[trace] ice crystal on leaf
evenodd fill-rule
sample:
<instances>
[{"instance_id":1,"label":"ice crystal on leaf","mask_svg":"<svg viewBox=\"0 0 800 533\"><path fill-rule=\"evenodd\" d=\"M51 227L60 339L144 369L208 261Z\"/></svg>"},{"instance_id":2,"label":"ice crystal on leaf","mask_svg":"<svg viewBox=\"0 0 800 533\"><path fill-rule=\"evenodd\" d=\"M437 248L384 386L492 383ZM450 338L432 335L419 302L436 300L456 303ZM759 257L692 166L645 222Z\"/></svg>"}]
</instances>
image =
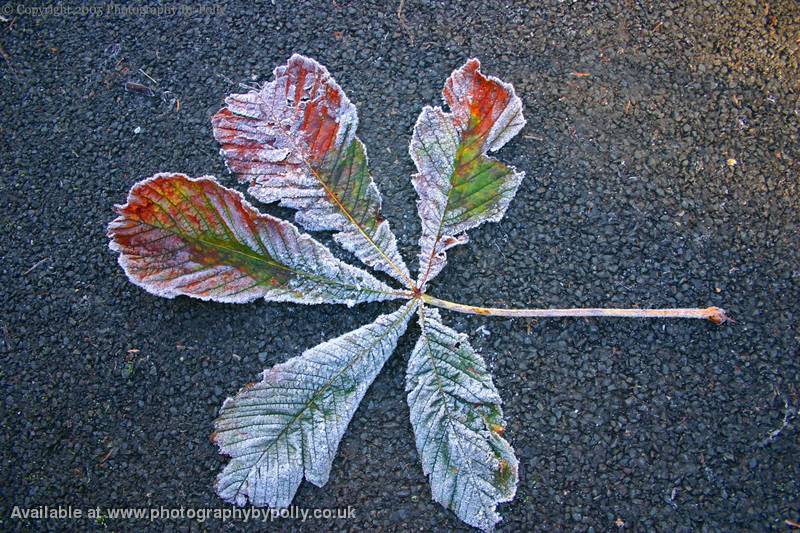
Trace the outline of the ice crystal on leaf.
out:
<instances>
[{"instance_id":1,"label":"ice crystal on leaf","mask_svg":"<svg viewBox=\"0 0 800 533\"><path fill-rule=\"evenodd\" d=\"M332 231L334 240L367 266L393 277L401 286L391 287L363 269L346 264L292 223L261 213L238 192L220 185L213 177L190 178L182 174L159 174L135 184L108 229L109 242L129 280L155 295L170 298L180 295L221 302L244 303L258 299L308 304L354 304L399 299L406 301L397 310L264 371L261 381L249 384L223 403L212 439L230 460L217 478L216 489L221 498L237 505L288 507L303 478L321 487L327 482L339 443L361 400L398 343L415 313L421 330L407 367L406 390L416 445L435 500L472 526L488 531L500 520L496 506L513 499L518 479L518 461L504 434L500 397L483 359L464 336L445 325L433 305L461 312L508 316L645 316L707 318L718 323L728 319L720 308L659 310L615 309L510 310L481 308L441 300L425 293L427 283L444 269L447 249L467 241L467 230L503 217L525 174L489 156L516 135L525 124L521 102L511 85L481 73L479 61L472 58L448 77L442 95L449 110L425 106L416 122L409 150L418 172L412 177L422 229L417 279L413 281L388 223L381 214L381 196L369 172L365 147L356 135L358 119L355 107L324 66L309 58L294 54L261 89L229 96L211 123L227 165L257 200L296 209L295 222L309 231Z\"/></svg>"}]
</instances>

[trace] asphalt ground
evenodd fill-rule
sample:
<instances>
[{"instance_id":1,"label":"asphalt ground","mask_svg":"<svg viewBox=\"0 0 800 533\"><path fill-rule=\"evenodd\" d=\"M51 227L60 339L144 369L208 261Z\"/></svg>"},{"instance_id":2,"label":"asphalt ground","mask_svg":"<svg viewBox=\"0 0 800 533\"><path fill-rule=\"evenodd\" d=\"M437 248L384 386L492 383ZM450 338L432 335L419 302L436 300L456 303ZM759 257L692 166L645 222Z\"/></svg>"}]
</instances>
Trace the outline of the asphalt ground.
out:
<instances>
[{"instance_id":1,"label":"asphalt ground","mask_svg":"<svg viewBox=\"0 0 800 533\"><path fill-rule=\"evenodd\" d=\"M509 421L506 435L520 459L520 484L514 502L500 506L502 530L787 531L800 521L798 306L800 299L799 173L800 5L794 1L676 2L422 2L395 3L303 0L265 5L215 1L189 13L116 12L105 3L99 14L33 11L47 5L11 2L0 8L0 135L1 275L0 414L0 530L249 531L263 527L239 521L172 519L24 520L10 517L14 507L223 508L212 483L224 462L208 439L220 403L267 367L395 309L393 303L345 307L257 303L239 306L155 298L127 282L107 244L105 228L133 182L161 171L216 175L232 187L211 132L210 118L227 94L269 79L273 68L298 51L324 63L360 109L360 132L402 252L412 266L419 232L407 145L421 106L437 104L445 77L470 57L480 57L484 70L516 85L529 124L498 156L528 173L504 221L473 230L471 244L450 250L448 266L429 291L440 298L494 306L722 306L737 320L721 327L696 320L492 319L442 313L448 324L467 334L489 362ZM271 527L282 530L461 530L465 526L432 500L415 449L403 388L405 364L418 329L413 325L356 413L324 489L303 483L293 503L304 508L354 508L355 519L277 521ZM264 206L266 212L291 217L291 212Z\"/></svg>"}]
</instances>

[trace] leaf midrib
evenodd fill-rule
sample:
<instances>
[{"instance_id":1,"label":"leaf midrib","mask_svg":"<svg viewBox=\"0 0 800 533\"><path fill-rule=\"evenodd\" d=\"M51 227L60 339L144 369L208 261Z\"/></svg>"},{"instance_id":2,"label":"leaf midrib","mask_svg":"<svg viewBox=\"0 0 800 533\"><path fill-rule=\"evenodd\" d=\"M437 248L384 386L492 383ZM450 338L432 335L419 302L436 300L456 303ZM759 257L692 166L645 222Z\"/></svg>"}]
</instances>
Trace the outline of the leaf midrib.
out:
<instances>
[{"instance_id":1,"label":"leaf midrib","mask_svg":"<svg viewBox=\"0 0 800 533\"><path fill-rule=\"evenodd\" d=\"M450 206L452 196L452 192L454 188L453 179L457 172L459 157L459 153L462 148L469 148L482 139L478 136L473 136L469 144L465 147L463 145L464 138L469 130L459 132L456 127L457 133L459 137L459 142L456 147L452 162L452 171L448 177L448 182L449 186L447 192L445 206L442 212L442 216L439 222L437 233L435 238L430 256L427 259L427 265L425 275L420 281L420 285L424 286L427 282L431 271L433 258L436 253L436 248L442 237L445 224L444 222L446 214ZM442 113L442 115L448 119L452 119L453 113ZM480 153L475 157L480 157L485 154ZM427 148L422 144L424 150L428 152ZM439 143L437 135L436 142Z\"/></svg>"},{"instance_id":2,"label":"leaf midrib","mask_svg":"<svg viewBox=\"0 0 800 533\"><path fill-rule=\"evenodd\" d=\"M445 224L445 220L452 196L452 191L456 188L453 183L453 177L456 175L459 161L459 153L462 148L470 148L479 141L486 141L486 136L482 137L478 135L469 135L474 128L468 127L466 130L459 132L459 140L452 163L452 171L448 177L448 183L450 186L447 192L445 205L433 245L431 254L427 259L427 266L425 275L420 281L420 285L426 285L431 270L433 258L436 252L436 248L442 237ZM498 161L488 155L488 150L484 151L480 151L473 159L485 159L493 161ZM501 136L509 127L513 120L509 120L501 131L497 136ZM452 113L441 113L450 119L454 114ZM465 136L467 138L471 137L467 145L463 145ZM498 117L502 115L506 111L504 110ZM427 151L423 144L423 148Z\"/></svg>"},{"instance_id":3,"label":"leaf midrib","mask_svg":"<svg viewBox=\"0 0 800 533\"><path fill-rule=\"evenodd\" d=\"M361 226L356 220L334 192L321 177L314 167L303 157L302 160L312 174L317 180L336 206L344 215L347 219L359 232L365 240L375 248L387 264L397 272L403 279L407 283L409 288L414 289L415 285L406 275L388 256L384 251ZM376 227L376 231L380 225L379 223ZM356 142L355 137L352 142Z\"/></svg>"},{"instance_id":4,"label":"leaf midrib","mask_svg":"<svg viewBox=\"0 0 800 533\"><path fill-rule=\"evenodd\" d=\"M428 336L425 332L424 327L425 318L423 308L420 311L420 326L422 330L421 335L425 339L426 351L428 352L432 370L436 380L437 389L442 397L452 397L452 395L445 391L438 371L430 344ZM453 427L453 418L447 400L442 401L444 407L447 427L446 431L452 434L457 435ZM484 494L483 491L479 490L478 485L474 480L476 474L472 472L471 463L468 463L467 474L471 484L480 494ZM459 448L462 457L466 456L460 443L460 439L456 438L456 444ZM450 504L454 500L451 495ZM454 483L454 491L457 490Z\"/></svg>"},{"instance_id":5,"label":"leaf midrib","mask_svg":"<svg viewBox=\"0 0 800 533\"><path fill-rule=\"evenodd\" d=\"M184 233L172 228L146 222L138 217L138 222L143 225L161 230L177 236L187 241L194 243L201 243L207 246L235 254L241 255L251 260L264 263L272 267L284 270L305 278L325 284L337 286L379 294L395 295L395 292L388 292L360 286L348 284L313 275L303 271L293 269L285 265L276 262L267 256L255 253L248 253L242 250L204 239ZM172 218L165 208L156 202L152 203ZM259 285L264 284L259 281ZM177 222L175 226L177 229Z\"/></svg>"},{"instance_id":6,"label":"leaf midrib","mask_svg":"<svg viewBox=\"0 0 800 533\"><path fill-rule=\"evenodd\" d=\"M349 210L334 192L322 178L317 170L306 158L306 150L300 149L295 151L308 171L317 181L323 189L334 205L345 217L352 226L356 228L361 235L380 255L387 264L396 271L412 291L416 287L414 283L388 256L385 252L372 238L364 229L360 223L353 217ZM347 150L349 146L340 145L337 147L336 158L337 165L340 157L343 151ZM273 113L268 119L274 124L278 124ZM358 137L354 134L350 143L359 142ZM371 179L367 168L367 179ZM350 132L348 128L344 137ZM376 231L380 225L379 223L376 227ZM344 95L343 89L341 94Z\"/></svg>"}]
</instances>

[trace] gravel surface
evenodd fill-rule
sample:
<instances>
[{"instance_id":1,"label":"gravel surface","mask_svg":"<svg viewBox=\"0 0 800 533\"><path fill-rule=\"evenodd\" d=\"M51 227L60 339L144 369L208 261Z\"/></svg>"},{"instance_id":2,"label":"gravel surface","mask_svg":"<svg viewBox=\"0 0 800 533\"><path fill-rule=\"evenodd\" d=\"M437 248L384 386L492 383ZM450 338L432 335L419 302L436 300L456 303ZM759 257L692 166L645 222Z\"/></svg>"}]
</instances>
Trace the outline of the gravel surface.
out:
<instances>
[{"instance_id":1,"label":"gravel surface","mask_svg":"<svg viewBox=\"0 0 800 533\"><path fill-rule=\"evenodd\" d=\"M798 348L800 155L800 7L795 1L613 2L464 3L407 0L399 18L397 4L299 0L260 7L229 2L205 3L206 14L34 14L32 4L8 3L0 23L2 265L0 461L0 530L256 531L253 523L188 520L22 520L10 518L13 506L222 508L211 485L223 462L208 438L220 402L268 367L394 308L391 304L371 304L352 309L258 303L240 306L155 298L127 282L107 244L105 227L133 182L161 170L216 175L232 185L211 133L210 117L239 85L263 81L295 50L325 63L359 108L361 130L390 220L411 265L419 232L406 145L422 105L437 103L445 77L471 55L481 58L484 70L513 83L524 103L528 125L500 156L529 174L504 221L472 231L472 243L449 252L450 263L429 292L445 299L499 306L722 306L738 322L720 327L698 321L484 319L444 312L448 324L467 333L490 362L509 423L507 437L520 457L521 477L516 500L501 507L503 530L785 531L800 518L800 369ZM413 326L368 394L344 439L329 482L322 490L304 482L293 503L304 508L354 507L353 520L280 520L280 530L464 530L457 518L433 502L416 455L403 389L404 369L417 326ZM124 90L126 81L152 88L154 96Z\"/></svg>"}]
</instances>

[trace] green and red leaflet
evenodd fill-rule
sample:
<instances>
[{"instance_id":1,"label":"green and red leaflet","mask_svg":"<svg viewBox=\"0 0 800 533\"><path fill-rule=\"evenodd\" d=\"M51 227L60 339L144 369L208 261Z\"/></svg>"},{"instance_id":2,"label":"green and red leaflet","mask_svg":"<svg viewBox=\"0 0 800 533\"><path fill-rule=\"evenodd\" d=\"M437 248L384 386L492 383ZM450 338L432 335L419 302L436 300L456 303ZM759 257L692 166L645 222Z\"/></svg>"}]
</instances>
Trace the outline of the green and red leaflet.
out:
<instances>
[{"instance_id":1,"label":"green and red leaflet","mask_svg":"<svg viewBox=\"0 0 800 533\"><path fill-rule=\"evenodd\" d=\"M245 303L260 298L268 300L310 304L327 303L353 304L398 298L400 294L364 271L337 260L327 248L288 222L259 212L237 191L223 187L212 177L190 178L181 174L159 174L136 184L131 190L126 204L117 207L118 217L108 226L112 249L119 252L119 262L131 281L155 295L170 298L180 295L228 303Z\"/></svg>"},{"instance_id":2,"label":"green and red leaflet","mask_svg":"<svg viewBox=\"0 0 800 533\"><path fill-rule=\"evenodd\" d=\"M398 251L395 237L381 213L381 196L369 172L365 146L356 136L358 121L356 109L324 66L309 58L294 54L285 65L274 69L274 79L258 90L227 96L225 107L212 118L215 137L222 146L221 151L230 170L235 173L241 182L249 185L248 192L258 200L267 203L279 201L281 205L299 210L294 220L309 231L335 231L335 240L365 263L394 277L411 288L410 274Z\"/></svg>"},{"instance_id":3,"label":"green and red leaflet","mask_svg":"<svg viewBox=\"0 0 800 533\"><path fill-rule=\"evenodd\" d=\"M482 74L475 58L450 75L442 93L449 110L426 106L418 118L408 150L419 171L412 178L422 225L418 274L414 282L398 250L396 238L381 213L381 196L369 172L365 147L356 135L358 119L355 107L323 65L296 53L259 89L226 97L226 105L212 118L213 130L228 167L256 200L296 209L295 221L307 231L331 231L335 242L372 268L389 275L402 286L393 288L368 272L337 259L330 250L290 222L260 212L237 191L220 185L213 177L190 178L182 174L157 174L134 185L108 228L110 246L130 281L155 295L171 298L181 295L220 302L243 303L259 299L308 304L354 304L401 299L405 302L395 311L264 371L261 381L247 385L224 403L215 424L214 441L230 460L217 478L216 489L222 499L237 505L288 507L303 479L322 487L327 482L337 448L357 407L406 330L412 315L418 314L420 333L406 369L406 392L416 444L434 499L470 525L490 532L500 519L496 505L513 500L518 480L518 460L505 437L501 401L482 356L471 347L467 337L446 326L432 305L461 312L506 316L617 316L706 318L719 323L728 319L722 309L583 309L527 310L482 308L441 300L425 293L427 285L445 266L447 249L467 241L467 230L503 218L525 174L489 156L513 138L525 124L521 102L511 85Z\"/></svg>"},{"instance_id":4,"label":"green and red leaflet","mask_svg":"<svg viewBox=\"0 0 800 533\"><path fill-rule=\"evenodd\" d=\"M445 85L443 96L451 111L447 113L438 107L425 107L417 120L409 150L418 170L411 180L419 196L417 203L422 225L420 244L420 266L417 284L422 287L440 272L446 263L446 249L467 242L466 231L489 221L498 221L503 217L523 178L523 173L488 156L488 152L498 150L525 125L521 102L511 85L480 73L478 59L471 59L461 68L452 73Z\"/></svg>"}]
</instances>

